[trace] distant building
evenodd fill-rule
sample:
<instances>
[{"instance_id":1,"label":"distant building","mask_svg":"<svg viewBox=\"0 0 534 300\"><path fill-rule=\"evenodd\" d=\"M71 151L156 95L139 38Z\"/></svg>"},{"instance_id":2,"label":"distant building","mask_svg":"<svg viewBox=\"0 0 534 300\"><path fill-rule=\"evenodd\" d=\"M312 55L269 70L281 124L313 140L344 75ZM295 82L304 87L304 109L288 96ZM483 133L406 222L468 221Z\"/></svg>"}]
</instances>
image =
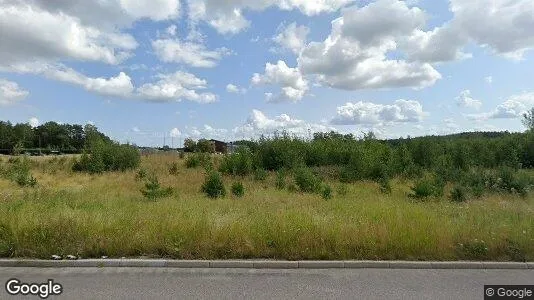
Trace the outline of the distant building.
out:
<instances>
[{"instance_id":1,"label":"distant building","mask_svg":"<svg viewBox=\"0 0 534 300\"><path fill-rule=\"evenodd\" d=\"M216 153L227 153L228 151L228 144L225 142L217 140L211 139L213 140L210 140L214 148Z\"/></svg>"}]
</instances>

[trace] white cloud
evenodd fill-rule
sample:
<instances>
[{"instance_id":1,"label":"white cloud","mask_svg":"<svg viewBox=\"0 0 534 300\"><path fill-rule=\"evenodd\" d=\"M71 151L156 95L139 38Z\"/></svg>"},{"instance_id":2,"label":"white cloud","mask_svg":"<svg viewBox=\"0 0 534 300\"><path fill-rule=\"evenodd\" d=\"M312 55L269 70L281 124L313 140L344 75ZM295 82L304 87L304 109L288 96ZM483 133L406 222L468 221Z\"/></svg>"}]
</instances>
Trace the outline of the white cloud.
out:
<instances>
[{"instance_id":1,"label":"white cloud","mask_svg":"<svg viewBox=\"0 0 534 300\"><path fill-rule=\"evenodd\" d=\"M465 90L460 93L460 94L461 95L456 98L457 105L461 107L471 108L476 109L480 109L483 103L479 100L473 98L470 90Z\"/></svg>"},{"instance_id":2,"label":"white cloud","mask_svg":"<svg viewBox=\"0 0 534 300\"><path fill-rule=\"evenodd\" d=\"M228 131L227 129L223 129L213 128L213 127L209 125L205 125L201 128L193 127L189 129L189 134L187 134L187 136L192 137L196 139L204 138L207 139L217 139L224 140L228 138Z\"/></svg>"},{"instance_id":3,"label":"white cloud","mask_svg":"<svg viewBox=\"0 0 534 300\"><path fill-rule=\"evenodd\" d=\"M33 117L28 120L28 124L33 128L38 127L40 122L38 121L40 120L35 117Z\"/></svg>"},{"instance_id":4,"label":"white cloud","mask_svg":"<svg viewBox=\"0 0 534 300\"><path fill-rule=\"evenodd\" d=\"M160 80L154 83L146 83L137 89L137 96L143 99L160 102L165 102L174 101L179 102L184 99L195 102L202 103L211 103L217 101L217 97L215 94L207 92L198 92L207 88L207 81L199 78L192 74L180 71L172 74L160 74L156 77Z\"/></svg>"},{"instance_id":5,"label":"white cloud","mask_svg":"<svg viewBox=\"0 0 534 300\"><path fill-rule=\"evenodd\" d=\"M257 85L263 84L278 85L281 87L281 93L275 96L271 93L267 93L267 100L270 102L282 102L287 101L296 102L302 99L309 89L308 81L304 79L298 68L289 68L284 61L280 61L275 65L267 62L264 74L255 73L252 78L252 84Z\"/></svg>"},{"instance_id":6,"label":"white cloud","mask_svg":"<svg viewBox=\"0 0 534 300\"><path fill-rule=\"evenodd\" d=\"M181 136L182 135L181 131L177 128L173 128L170 132L170 137L176 138Z\"/></svg>"},{"instance_id":7,"label":"white cloud","mask_svg":"<svg viewBox=\"0 0 534 300\"><path fill-rule=\"evenodd\" d=\"M0 64L5 66L10 64L38 60L53 61L67 58L85 61L99 61L111 64L117 64L132 55L131 51L137 47L137 43L131 35L118 32L116 29L109 30L90 25L82 24L78 18L61 12L50 12L20 1L13 2L9 1L0 4L0 28L2 28L2 43L0 43Z\"/></svg>"},{"instance_id":8,"label":"white cloud","mask_svg":"<svg viewBox=\"0 0 534 300\"><path fill-rule=\"evenodd\" d=\"M530 0L494 0L489 2L485 0L472 0L468 1L460 0L451 0L450 7L454 15L452 22L453 30L459 34L465 34L468 39L482 46L490 48L494 52L511 58L520 59L526 51L534 49L534 36L531 29L534 28L534 2Z\"/></svg>"},{"instance_id":9,"label":"white cloud","mask_svg":"<svg viewBox=\"0 0 534 300\"><path fill-rule=\"evenodd\" d=\"M173 24L174 25L169 26L165 31L169 36L176 36L177 32L177 26Z\"/></svg>"},{"instance_id":10,"label":"white cloud","mask_svg":"<svg viewBox=\"0 0 534 300\"><path fill-rule=\"evenodd\" d=\"M130 77L126 73L121 72L116 76L107 78L101 77L89 77L70 68L61 65L33 64L26 65L23 64L14 66L13 71L41 75L47 78L80 86L88 91L102 95L127 99L136 99L159 102L179 102L183 100L187 100L200 103L211 103L217 101L217 96L209 92L201 92L207 88L207 81L197 77L193 74L180 71L169 74L158 74L156 77L158 81L146 83L136 88Z\"/></svg>"},{"instance_id":11,"label":"white cloud","mask_svg":"<svg viewBox=\"0 0 534 300\"><path fill-rule=\"evenodd\" d=\"M168 19L176 18L179 14L180 4L180 0L120 0L120 3L123 9L130 15L137 19L148 18L156 21L160 21Z\"/></svg>"},{"instance_id":12,"label":"white cloud","mask_svg":"<svg viewBox=\"0 0 534 300\"><path fill-rule=\"evenodd\" d=\"M525 92L518 95L514 95L504 102L496 107L494 110L486 113L476 114L467 115L468 119L475 120L500 119L509 119L520 118L523 114L534 106L534 92Z\"/></svg>"},{"instance_id":13,"label":"white cloud","mask_svg":"<svg viewBox=\"0 0 534 300\"><path fill-rule=\"evenodd\" d=\"M492 76L489 76L485 77L485 82L489 84L492 84L493 82L493 78Z\"/></svg>"},{"instance_id":14,"label":"white cloud","mask_svg":"<svg viewBox=\"0 0 534 300\"><path fill-rule=\"evenodd\" d=\"M490 1L484 0L450 0L450 9L453 14L453 18L442 26L428 32L418 31L400 46L405 47L411 58L426 61L449 61L472 56L461 51L470 42L488 48L491 52L514 59L521 59L525 52L534 49L534 37L530 31L534 26L534 2L530 0L494 0Z\"/></svg>"},{"instance_id":15,"label":"white cloud","mask_svg":"<svg viewBox=\"0 0 534 300\"><path fill-rule=\"evenodd\" d=\"M241 88L233 84L228 84L226 87L226 91L229 93L242 94L244 94L248 91L244 88Z\"/></svg>"},{"instance_id":16,"label":"white cloud","mask_svg":"<svg viewBox=\"0 0 534 300\"><path fill-rule=\"evenodd\" d=\"M297 54L306 46L307 37L310 31L309 27L303 26L297 26L295 22L285 26L283 23L279 28L279 32L273 39L281 48L287 49Z\"/></svg>"},{"instance_id":17,"label":"white cloud","mask_svg":"<svg viewBox=\"0 0 534 300\"><path fill-rule=\"evenodd\" d=\"M399 41L410 36L425 24L425 14L416 7L409 8L405 2L393 0L379 0L361 8L354 6L343 10L342 16L332 22L332 31L324 42L311 42L301 53L298 59L299 68L304 75L317 75L320 82L331 87L348 90L375 88L408 87L421 88L433 85L441 76L429 63L388 58L388 54L403 49L398 49Z\"/></svg>"},{"instance_id":18,"label":"white cloud","mask_svg":"<svg viewBox=\"0 0 534 300\"><path fill-rule=\"evenodd\" d=\"M0 105L10 105L23 100L29 95L29 92L20 88L16 82L9 81L4 79L0 79Z\"/></svg>"},{"instance_id":19,"label":"white cloud","mask_svg":"<svg viewBox=\"0 0 534 300\"><path fill-rule=\"evenodd\" d=\"M255 137L264 134L272 134L276 132L286 131L286 132L300 136L306 136L310 133L321 132L325 132L335 130L333 127L321 124L308 123L302 120L292 118L286 114L279 115L271 119L265 115L262 111L254 109L246 122L242 126L236 127L233 131L236 137L241 137L244 135L248 137Z\"/></svg>"},{"instance_id":20,"label":"white cloud","mask_svg":"<svg viewBox=\"0 0 534 300\"><path fill-rule=\"evenodd\" d=\"M296 9L309 16L327 12L334 12L355 0L316 0L312 1L306 0L231 0L227 1L213 0L188 0L189 12L189 17L193 20L197 21L201 20L206 22L216 29L219 33L226 34L235 34L250 26L250 22L243 15L244 10L260 11L273 6L283 10L292 10Z\"/></svg>"},{"instance_id":21,"label":"white cloud","mask_svg":"<svg viewBox=\"0 0 534 300\"><path fill-rule=\"evenodd\" d=\"M158 58L164 62L184 64L194 67L205 68L211 68L216 66L223 56L231 54L229 50L225 48L221 48L214 50L208 50L205 45L201 43L180 41L179 39L160 39L152 42L152 46Z\"/></svg>"},{"instance_id":22,"label":"white cloud","mask_svg":"<svg viewBox=\"0 0 534 300\"><path fill-rule=\"evenodd\" d=\"M337 125L378 125L398 123L403 123L420 122L424 117L428 115L423 109L422 105L418 101L410 100L401 100L396 101L391 105L376 104L371 102L366 102L360 101L356 103L347 103L343 106L337 108L337 114L331 123Z\"/></svg>"}]
</instances>

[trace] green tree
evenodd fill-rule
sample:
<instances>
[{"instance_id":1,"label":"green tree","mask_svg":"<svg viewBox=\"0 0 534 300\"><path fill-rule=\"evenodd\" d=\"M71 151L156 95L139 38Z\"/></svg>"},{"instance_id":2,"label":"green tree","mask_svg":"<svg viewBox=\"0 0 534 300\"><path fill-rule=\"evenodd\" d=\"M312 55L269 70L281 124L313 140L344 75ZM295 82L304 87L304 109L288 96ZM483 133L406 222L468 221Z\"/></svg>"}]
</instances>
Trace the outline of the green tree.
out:
<instances>
[{"instance_id":1,"label":"green tree","mask_svg":"<svg viewBox=\"0 0 534 300\"><path fill-rule=\"evenodd\" d=\"M530 131L534 129L534 107L527 112L523 114L523 118L522 122L525 127Z\"/></svg>"}]
</instances>

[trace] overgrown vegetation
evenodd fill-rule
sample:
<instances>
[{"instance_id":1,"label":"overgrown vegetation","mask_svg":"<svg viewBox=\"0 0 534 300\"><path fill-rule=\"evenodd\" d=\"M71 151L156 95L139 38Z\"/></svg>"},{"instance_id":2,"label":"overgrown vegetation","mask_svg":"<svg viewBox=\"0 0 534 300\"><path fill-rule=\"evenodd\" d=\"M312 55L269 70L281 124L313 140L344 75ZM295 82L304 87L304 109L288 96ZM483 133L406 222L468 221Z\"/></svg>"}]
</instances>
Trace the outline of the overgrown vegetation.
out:
<instances>
[{"instance_id":1,"label":"overgrown vegetation","mask_svg":"<svg viewBox=\"0 0 534 300\"><path fill-rule=\"evenodd\" d=\"M226 191L221 174L217 172L213 171L210 171L206 176L204 183L201 188L202 192L206 194L208 197L213 198L225 197L226 193Z\"/></svg>"},{"instance_id":2,"label":"overgrown vegetation","mask_svg":"<svg viewBox=\"0 0 534 300\"><path fill-rule=\"evenodd\" d=\"M173 194L173 190L171 187L163 188L161 186L158 178L156 175L152 175L146 182L144 187L141 191L142 194L148 199L153 201L162 198L171 196Z\"/></svg>"},{"instance_id":3,"label":"overgrown vegetation","mask_svg":"<svg viewBox=\"0 0 534 300\"><path fill-rule=\"evenodd\" d=\"M137 149L100 138L86 138L83 155L74 159L14 158L0 161L0 257L48 257L52 254L78 254L86 257L156 256L192 259L221 258L327 259L502 260L526 261L534 259L534 234L533 195L530 191L534 185L534 134L532 130L525 133L472 133L441 137L428 137L381 141L368 133L361 138L333 133L314 134L313 139L305 140L281 134L255 141L241 142L237 152L223 156L211 155L204 142L191 153L185 154L183 164L176 153L144 156L141 163ZM40 183L32 189L20 187L29 185L34 174ZM93 173L92 177L72 170ZM246 194L247 201L238 200ZM125 237L124 232L136 232ZM226 197L227 188L232 197Z\"/></svg>"}]
</instances>

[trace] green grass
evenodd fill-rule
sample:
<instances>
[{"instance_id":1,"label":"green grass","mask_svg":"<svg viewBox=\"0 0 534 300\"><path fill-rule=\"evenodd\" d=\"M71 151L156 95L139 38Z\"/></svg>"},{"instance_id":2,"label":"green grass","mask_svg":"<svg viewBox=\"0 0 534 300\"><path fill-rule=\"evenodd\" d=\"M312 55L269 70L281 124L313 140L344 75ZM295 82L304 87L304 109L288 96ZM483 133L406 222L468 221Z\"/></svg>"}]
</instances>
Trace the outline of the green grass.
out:
<instances>
[{"instance_id":1,"label":"green grass","mask_svg":"<svg viewBox=\"0 0 534 300\"><path fill-rule=\"evenodd\" d=\"M72 254L87 258L105 255L111 257L130 257L141 256L189 259L225 259L270 258L294 260L299 259L470 260L534 260L534 198L495 194L461 203L450 202L447 192L443 197L424 202L408 198L411 182L392 180L392 194L381 193L378 183L364 182L345 185L343 196L334 188L333 198L326 201L318 194L297 193L276 189L276 174L270 174L265 182L258 182L251 176L245 178L237 177L243 184L247 192L243 198L228 197L210 200L200 191L205 176L203 168L186 169L184 159L168 155L154 155L143 158L141 167L157 175L162 186L174 188L172 196L154 201L147 200L140 192L145 182L135 179L137 171L91 175L70 172L71 160L51 163L42 158L32 161L32 173L39 183L37 188L22 188L10 181L0 178L0 238L0 255L16 257L48 258L53 254L65 255ZM175 175L169 175L169 164L178 161L178 169ZM236 179L225 176L223 180L228 190ZM333 187L338 187L340 183L328 182Z\"/></svg>"}]
</instances>

